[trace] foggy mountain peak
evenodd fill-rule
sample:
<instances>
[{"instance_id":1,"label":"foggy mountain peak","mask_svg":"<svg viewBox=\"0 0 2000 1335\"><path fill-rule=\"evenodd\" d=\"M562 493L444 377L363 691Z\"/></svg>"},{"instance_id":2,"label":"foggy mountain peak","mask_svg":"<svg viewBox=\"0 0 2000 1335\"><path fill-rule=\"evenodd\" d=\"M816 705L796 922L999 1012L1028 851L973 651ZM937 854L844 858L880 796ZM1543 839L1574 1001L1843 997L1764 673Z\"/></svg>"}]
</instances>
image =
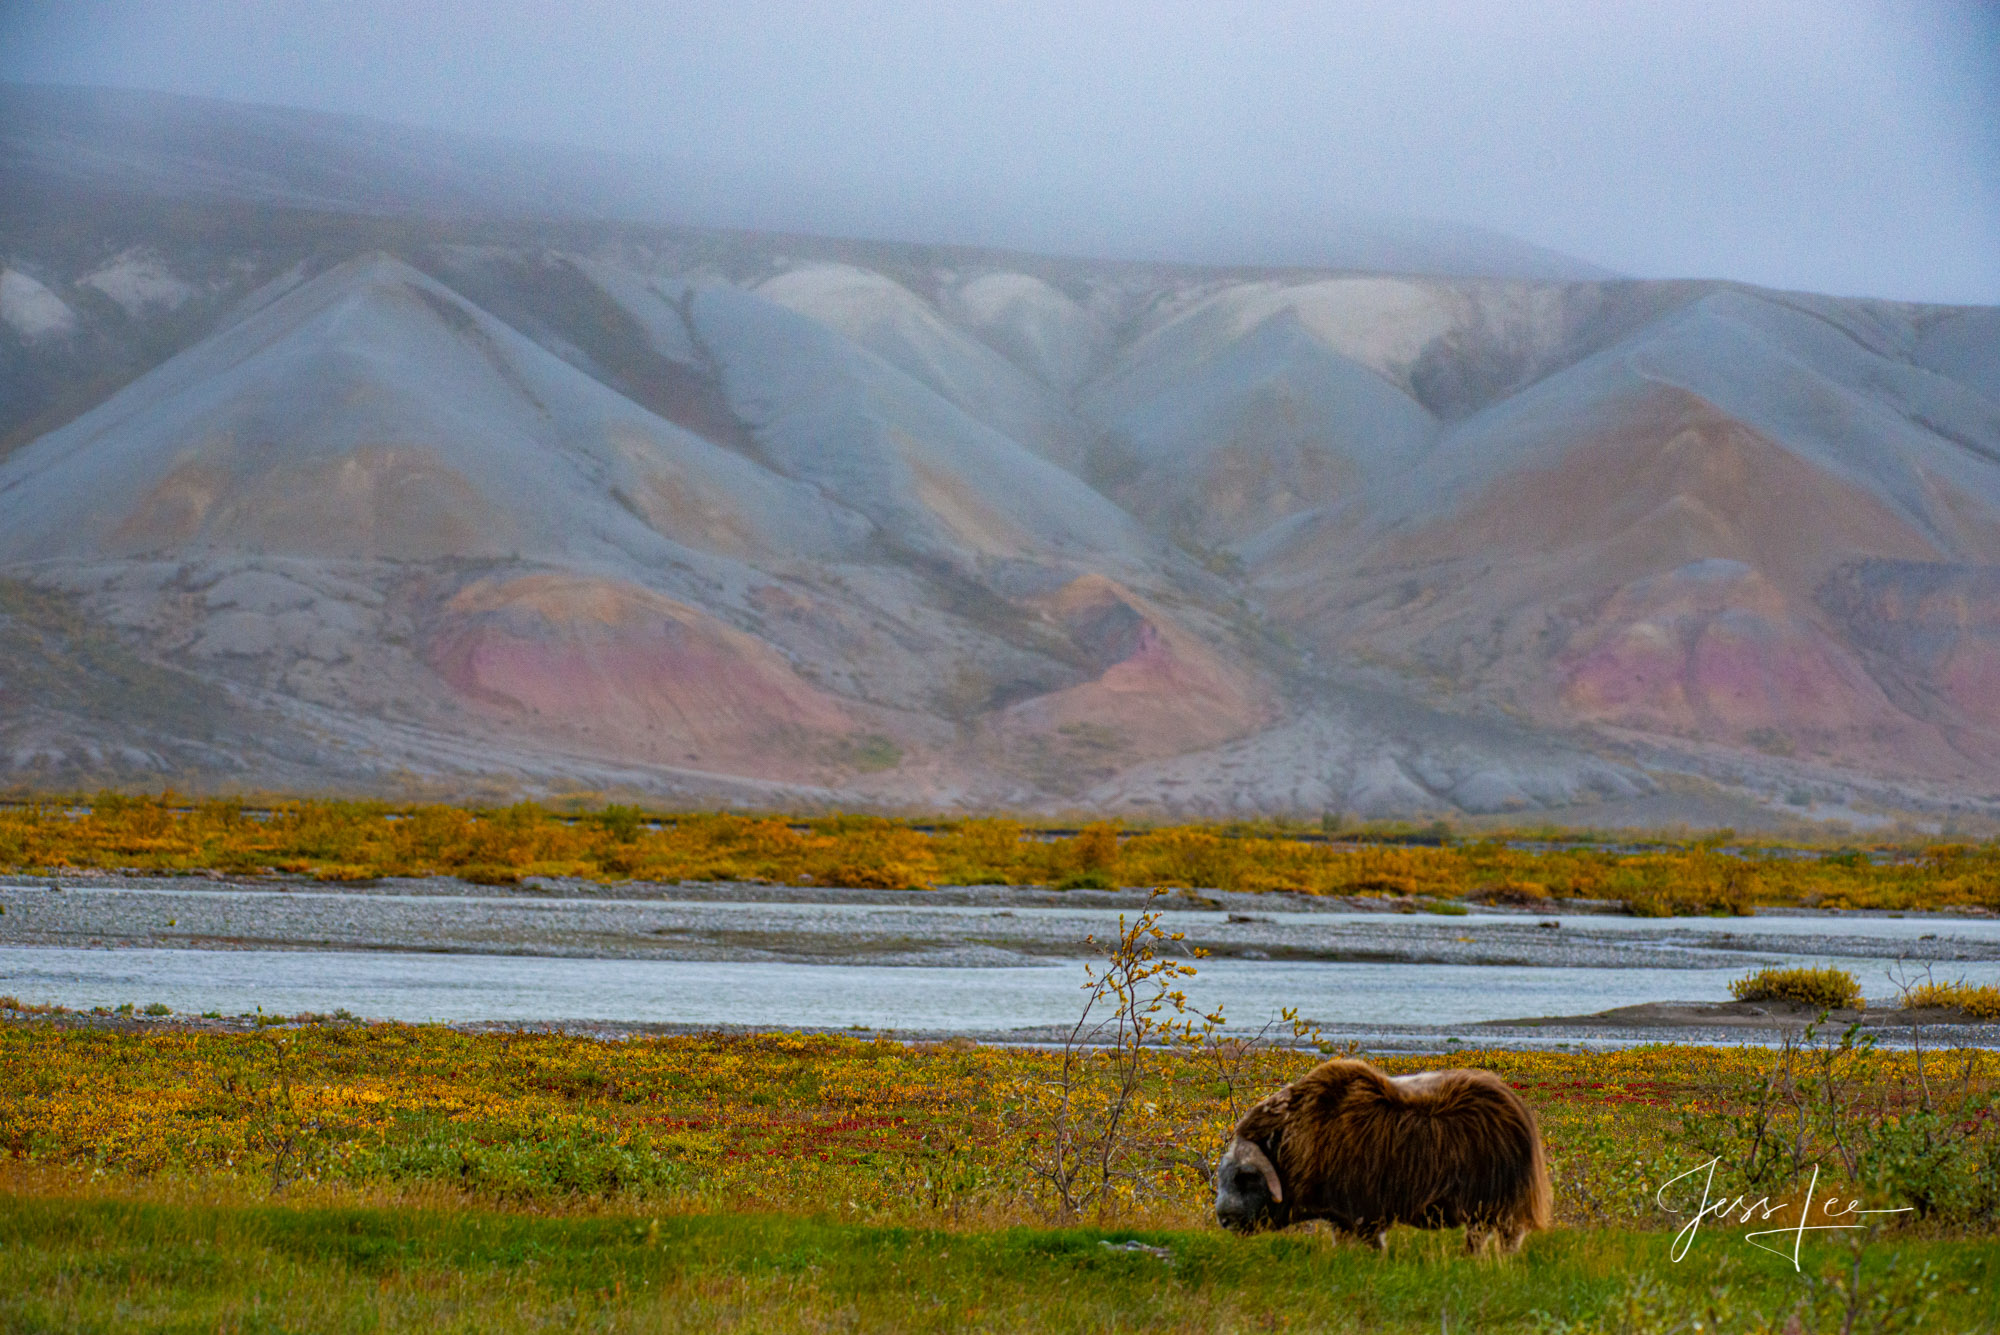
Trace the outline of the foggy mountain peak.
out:
<instances>
[{"instance_id":1,"label":"foggy mountain peak","mask_svg":"<svg viewBox=\"0 0 2000 1335\"><path fill-rule=\"evenodd\" d=\"M1549 810L1601 821L1990 806L2000 751L2000 408L1996 311L1605 277L1502 246L1477 273L1454 237L1401 235L1426 262L1231 269L730 228L700 211L699 190L610 159L311 114L139 94L12 87L0 135L0 703L0 764L13 780L63 785L164 775L219 786L626 791L704 802L1398 815Z\"/></svg>"}]
</instances>

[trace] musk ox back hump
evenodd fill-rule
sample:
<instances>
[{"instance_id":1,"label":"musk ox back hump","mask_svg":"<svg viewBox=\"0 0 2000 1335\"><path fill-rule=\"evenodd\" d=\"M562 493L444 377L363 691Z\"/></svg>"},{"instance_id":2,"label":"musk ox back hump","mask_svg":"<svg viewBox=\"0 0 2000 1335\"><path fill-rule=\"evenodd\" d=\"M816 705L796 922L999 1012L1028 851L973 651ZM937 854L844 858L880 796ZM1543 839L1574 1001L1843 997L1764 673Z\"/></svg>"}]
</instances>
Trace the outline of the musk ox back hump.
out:
<instances>
[{"instance_id":1,"label":"musk ox back hump","mask_svg":"<svg viewBox=\"0 0 2000 1335\"><path fill-rule=\"evenodd\" d=\"M1330 1060L1252 1108L1239 1125L1237 1136L1258 1145L1277 1167L1295 1220L1322 1216L1342 1227L1370 1233L1399 1222L1425 1227L1487 1228L1514 1237L1549 1224L1551 1204L1545 1157L1534 1115L1511 1087L1493 1073L1481 1070L1444 1070L1392 1079L1364 1061Z\"/></svg>"}]
</instances>

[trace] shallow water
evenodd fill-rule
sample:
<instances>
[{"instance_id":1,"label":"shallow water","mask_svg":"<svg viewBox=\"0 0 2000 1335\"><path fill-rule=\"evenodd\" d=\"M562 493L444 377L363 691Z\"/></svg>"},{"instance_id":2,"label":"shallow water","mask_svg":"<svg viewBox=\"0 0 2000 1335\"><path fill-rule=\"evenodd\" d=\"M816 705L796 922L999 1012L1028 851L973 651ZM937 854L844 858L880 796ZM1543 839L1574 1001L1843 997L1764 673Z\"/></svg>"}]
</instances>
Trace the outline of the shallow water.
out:
<instances>
[{"instance_id":1,"label":"shallow water","mask_svg":"<svg viewBox=\"0 0 2000 1335\"><path fill-rule=\"evenodd\" d=\"M118 899L154 897L219 901L438 906L492 907L520 913L563 913L582 907L631 911L692 910L704 913L863 920L916 913L947 918L981 919L1000 914L1023 919L1085 920L1110 926L1140 910L1099 907L1082 902L1052 906L1006 906L928 902L921 897L895 903L737 899L619 898L615 897L413 893L382 891L147 884L144 888L69 883L63 894ZM1463 915L1318 910L1306 903L1274 897L1267 903L1248 902L1228 910L1160 907L1162 926L1174 930L1219 924L1246 913L1286 922L1387 926L1399 923L1457 924L1472 927L1555 921L1568 929L1648 935L1688 933L1754 936L1843 936L1899 941L1934 936L2000 943L2000 919L1917 915L1760 913L1747 916L1634 917L1621 914L1563 913L1553 904L1549 912L1507 913L1474 910ZM47 887L39 882L0 882L0 890L40 899Z\"/></svg>"},{"instance_id":2,"label":"shallow water","mask_svg":"<svg viewBox=\"0 0 2000 1335\"><path fill-rule=\"evenodd\" d=\"M514 1021L569 1020L995 1032L1073 1021L1080 1000L1081 962L990 968L591 959L423 953L0 947L0 992L76 1008L159 1002L181 1012L329 1012L343 1008L364 1017L418 1021ZM1742 969L1637 968L1601 969L1213 960L1186 984L1192 1004L1223 1007L1234 1023L1255 1025L1292 1005L1330 1030L1369 1025L1445 1025L1548 1015L1575 1015L1652 1001L1727 1000L1727 985ZM1955 966L1954 976L2000 984L2000 962Z\"/></svg>"},{"instance_id":3,"label":"shallow water","mask_svg":"<svg viewBox=\"0 0 2000 1335\"><path fill-rule=\"evenodd\" d=\"M0 993L77 1008L160 1002L179 1012L334 1012L413 1021L584 1021L997 1032L1062 1024L1077 1013L1083 937L1114 935L1121 911L1080 901L1056 906L940 903L917 896L897 903L656 900L197 886L0 886ZM1937 978L2000 984L2000 919L1859 915L1666 918L1477 912L1463 916L1314 911L1310 904L1272 900L1219 909L1166 909L1162 925L1218 952L1187 985L1192 1002L1255 1026L1290 1005L1332 1030L1580 1015L1654 1001L1726 1001L1728 982L1765 963L1833 964L1854 973L1868 996L1885 999L1927 967Z\"/></svg>"}]
</instances>

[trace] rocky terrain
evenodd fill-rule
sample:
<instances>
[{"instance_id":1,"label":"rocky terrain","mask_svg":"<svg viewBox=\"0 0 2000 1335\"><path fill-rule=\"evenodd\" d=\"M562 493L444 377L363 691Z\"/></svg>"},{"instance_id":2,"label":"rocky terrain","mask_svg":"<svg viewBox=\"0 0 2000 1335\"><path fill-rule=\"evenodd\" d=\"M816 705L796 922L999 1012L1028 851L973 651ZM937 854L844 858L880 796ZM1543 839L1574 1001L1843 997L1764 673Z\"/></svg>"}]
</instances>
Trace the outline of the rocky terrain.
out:
<instances>
[{"instance_id":1,"label":"rocky terrain","mask_svg":"<svg viewBox=\"0 0 2000 1335\"><path fill-rule=\"evenodd\" d=\"M1384 816L1547 813L1562 821L1759 823L1790 816L1976 822L2000 814L2000 312L1565 273L1544 252L1404 250L1405 272L1201 269L720 230L667 220L697 196L612 190L605 163L582 170L281 111L192 103L140 134L103 104L12 89L0 145L0 785L134 784L453 795L606 791L701 803Z\"/></svg>"}]
</instances>

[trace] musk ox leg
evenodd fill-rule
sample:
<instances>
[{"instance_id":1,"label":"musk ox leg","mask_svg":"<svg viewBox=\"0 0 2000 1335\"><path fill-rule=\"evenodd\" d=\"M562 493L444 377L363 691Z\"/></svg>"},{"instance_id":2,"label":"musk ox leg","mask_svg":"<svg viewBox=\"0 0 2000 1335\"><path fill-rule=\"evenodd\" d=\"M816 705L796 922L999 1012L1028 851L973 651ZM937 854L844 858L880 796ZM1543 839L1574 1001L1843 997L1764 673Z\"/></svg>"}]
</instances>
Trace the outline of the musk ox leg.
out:
<instances>
[{"instance_id":1,"label":"musk ox leg","mask_svg":"<svg viewBox=\"0 0 2000 1335\"><path fill-rule=\"evenodd\" d=\"M1491 1247L1504 1254L1512 1254L1519 1251L1529 1231L1526 1226L1508 1223L1490 1225L1468 1225L1466 1229L1466 1253L1471 1256L1485 1253Z\"/></svg>"},{"instance_id":2,"label":"musk ox leg","mask_svg":"<svg viewBox=\"0 0 2000 1335\"><path fill-rule=\"evenodd\" d=\"M1326 1229L1337 1247L1343 1243L1366 1243L1378 1251L1382 1251L1382 1240L1379 1235L1385 1230L1372 1223L1357 1223L1351 1219L1327 1219Z\"/></svg>"},{"instance_id":3,"label":"musk ox leg","mask_svg":"<svg viewBox=\"0 0 2000 1335\"><path fill-rule=\"evenodd\" d=\"M1386 1250L1386 1228L1367 1224L1357 1224L1345 1225L1329 1223L1335 1242L1352 1242L1365 1245L1379 1252Z\"/></svg>"}]
</instances>

